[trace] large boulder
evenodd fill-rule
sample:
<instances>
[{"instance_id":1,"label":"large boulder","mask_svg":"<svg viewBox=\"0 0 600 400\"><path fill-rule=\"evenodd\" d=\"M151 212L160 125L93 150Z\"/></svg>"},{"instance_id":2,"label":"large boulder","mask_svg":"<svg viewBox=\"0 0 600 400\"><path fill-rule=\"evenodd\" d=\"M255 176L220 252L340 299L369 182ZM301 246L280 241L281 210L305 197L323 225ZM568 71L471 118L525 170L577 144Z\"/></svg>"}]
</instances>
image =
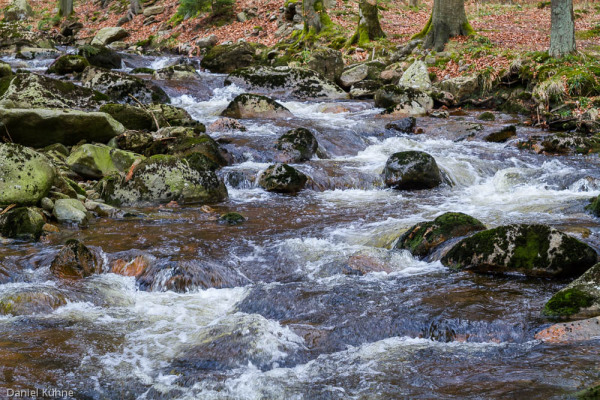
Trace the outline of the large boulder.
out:
<instances>
[{"instance_id":1,"label":"large boulder","mask_svg":"<svg viewBox=\"0 0 600 400\"><path fill-rule=\"evenodd\" d=\"M416 151L406 151L395 153L389 157L384 168L383 175L385 183L388 187L401 190L411 190L430 189L442 184L442 176L435 160L432 156L424 152Z\"/></svg>"},{"instance_id":2,"label":"large boulder","mask_svg":"<svg viewBox=\"0 0 600 400\"><path fill-rule=\"evenodd\" d=\"M152 130L155 124L154 123L152 115L147 110L140 107L128 104L105 104L100 107L100 111L108 114L123 125L126 129L148 131Z\"/></svg>"},{"instance_id":3,"label":"large boulder","mask_svg":"<svg viewBox=\"0 0 600 400\"><path fill-rule=\"evenodd\" d=\"M58 222L65 223L85 224L90 219L90 215L82 202L77 199L73 199L57 199L54 204L53 215Z\"/></svg>"},{"instance_id":4,"label":"large boulder","mask_svg":"<svg viewBox=\"0 0 600 400\"><path fill-rule=\"evenodd\" d=\"M289 131L277 139L276 147L279 152L277 156L277 161L285 163L292 163L310 160L316 152L318 147L318 142L312 133L307 128L297 128Z\"/></svg>"},{"instance_id":5,"label":"large boulder","mask_svg":"<svg viewBox=\"0 0 600 400\"><path fill-rule=\"evenodd\" d=\"M85 69L81 77L81 81L84 87L91 88L102 92L109 96L112 101L136 104L138 100L141 103L149 103L158 102L167 103L170 101L164 90L149 81L145 81L137 77L120 72L116 72L92 66Z\"/></svg>"},{"instance_id":6,"label":"large boulder","mask_svg":"<svg viewBox=\"0 0 600 400\"><path fill-rule=\"evenodd\" d=\"M386 65L379 61L369 61L371 62L366 62L349 66L345 68L339 79L341 86L348 89L359 82L366 80L378 80Z\"/></svg>"},{"instance_id":7,"label":"large boulder","mask_svg":"<svg viewBox=\"0 0 600 400\"><path fill-rule=\"evenodd\" d=\"M75 55L67 54L68 55L63 55L56 59L49 67L46 72L54 74L63 75L82 72L90 65L87 59L79 55Z\"/></svg>"},{"instance_id":8,"label":"large boulder","mask_svg":"<svg viewBox=\"0 0 600 400\"><path fill-rule=\"evenodd\" d=\"M109 174L116 172L127 172L133 163L139 159L143 159L143 156L130 152L118 149L115 149L105 145L95 144L83 144L73 150L67 159L66 162L72 170L84 178L99 179Z\"/></svg>"},{"instance_id":9,"label":"large boulder","mask_svg":"<svg viewBox=\"0 0 600 400\"><path fill-rule=\"evenodd\" d=\"M72 110L26 109L0 109L0 122L10 133L13 142L34 147L43 147L57 143L61 143L67 146L72 146L83 140L91 142L107 143L111 139L126 131L123 126L109 115L101 112L87 112Z\"/></svg>"},{"instance_id":10,"label":"large boulder","mask_svg":"<svg viewBox=\"0 0 600 400\"><path fill-rule=\"evenodd\" d=\"M71 108L88 110L95 109L99 106L99 102L109 99L105 95L99 92L78 86L72 83L32 73L20 73L10 77L5 77L0 80L0 107L7 108Z\"/></svg>"},{"instance_id":11,"label":"large boulder","mask_svg":"<svg viewBox=\"0 0 600 400\"><path fill-rule=\"evenodd\" d=\"M308 68L317 72L330 81L335 82L339 80L344 68L344 63L342 53L338 50L327 48L320 48L312 52L311 57L307 63Z\"/></svg>"},{"instance_id":12,"label":"large boulder","mask_svg":"<svg viewBox=\"0 0 600 400\"><path fill-rule=\"evenodd\" d=\"M28 240L37 240L41 235L43 231L43 227L45 222L40 210L30 207L20 207L11 209L4 213L0 214L0 235L7 238L12 238Z\"/></svg>"},{"instance_id":13,"label":"large boulder","mask_svg":"<svg viewBox=\"0 0 600 400\"><path fill-rule=\"evenodd\" d=\"M103 269L102 260L91 250L79 241L74 239L69 239L54 258L50 266L50 271L57 277L63 279L81 279L96 274L101 273Z\"/></svg>"},{"instance_id":14,"label":"large boulder","mask_svg":"<svg viewBox=\"0 0 600 400\"><path fill-rule=\"evenodd\" d=\"M486 228L480 221L468 215L458 212L448 212L438 217L432 221L418 223L410 228L399 239L395 248L409 250L414 256L422 258L430 254L439 245L451 239L461 237L477 231L485 230Z\"/></svg>"},{"instance_id":15,"label":"large boulder","mask_svg":"<svg viewBox=\"0 0 600 400\"><path fill-rule=\"evenodd\" d=\"M457 243L442 259L443 264L453 269L487 273L520 273L528 276L551 277L578 277L594 265L598 258L596 252L588 245L549 226L520 224L504 226L478 233Z\"/></svg>"},{"instance_id":16,"label":"large boulder","mask_svg":"<svg viewBox=\"0 0 600 400\"><path fill-rule=\"evenodd\" d=\"M227 191L224 184L212 170L200 171L193 168L187 163L174 156L162 155L155 155L143 161L135 167L129 179L116 175L112 175L103 179L99 184L99 189L105 201L110 204L117 205L130 205L142 203L166 203L172 201L187 203L212 203L227 199Z\"/></svg>"},{"instance_id":17,"label":"large boulder","mask_svg":"<svg viewBox=\"0 0 600 400\"><path fill-rule=\"evenodd\" d=\"M225 79L225 84L234 84L246 90L272 96L291 97L303 100L323 98L334 99L345 99L349 96L338 86L325 78L317 72L307 69L295 68L283 66L281 67L257 67L234 71Z\"/></svg>"},{"instance_id":18,"label":"large boulder","mask_svg":"<svg viewBox=\"0 0 600 400\"><path fill-rule=\"evenodd\" d=\"M13 0L4 10L4 22L11 22L22 21L26 20L34 15L33 11L27 0Z\"/></svg>"},{"instance_id":19,"label":"large boulder","mask_svg":"<svg viewBox=\"0 0 600 400\"><path fill-rule=\"evenodd\" d=\"M456 101L464 100L472 96L478 92L479 88L479 80L477 75L469 75L465 76L461 76L444 80L435 85L443 91L451 93Z\"/></svg>"},{"instance_id":20,"label":"large boulder","mask_svg":"<svg viewBox=\"0 0 600 400\"><path fill-rule=\"evenodd\" d=\"M213 46L201 60L201 67L215 73L230 73L237 69L248 67L255 63L255 50L252 45L245 42L234 44Z\"/></svg>"},{"instance_id":21,"label":"large boulder","mask_svg":"<svg viewBox=\"0 0 600 400\"><path fill-rule=\"evenodd\" d=\"M268 97L254 94L242 94L233 99L226 109L222 112L222 116L226 117L243 119L250 118L260 118L275 119L292 118L293 114L284 106Z\"/></svg>"},{"instance_id":22,"label":"large boulder","mask_svg":"<svg viewBox=\"0 0 600 400\"><path fill-rule=\"evenodd\" d=\"M292 167L286 164L279 163L269 166L261 175L259 181L260 186L270 192L291 194L295 194L303 189L308 179L306 175Z\"/></svg>"},{"instance_id":23,"label":"large boulder","mask_svg":"<svg viewBox=\"0 0 600 400\"><path fill-rule=\"evenodd\" d=\"M129 36L129 34L124 28L118 27L106 27L99 30L94 37L90 45L97 46L104 46L116 41L123 39Z\"/></svg>"},{"instance_id":24,"label":"large boulder","mask_svg":"<svg viewBox=\"0 0 600 400\"><path fill-rule=\"evenodd\" d=\"M553 295L551 299L547 302L543 310L545 315L556 317L586 318L600 316L600 264L596 264L588 270L581 276Z\"/></svg>"},{"instance_id":25,"label":"large boulder","mask_svg":"<svg viewBox=\"0 0 600 400\"><path fill-rule=\"evenodd\" d=\"M417 60L405 71L399 81L399 85L416 89L425 90L430 90L432 86L427 67L423 61Z\"/></svg>"},{"instance_id":26,"label":"large boulder","mask_svg":"<svg viewBox=\"0 0 600 400\"><path fill-rule=\"evenodd\" d=\"M429 94L422 90L403 86L391 85L385 85L376 92L374 97L376 107L384 108L386 112L412 116L419 116L426 115L428 111L433 110L433 100Z\"/></svg>"},{"instance_id":27,"label":"large boulder","mask_svg":"<svg viewBox=\"0 0 600 400\"><path fill-rule=\"evenodd\" d=\"M85 57L91 65L101 68L112 69L119 69L122 65L122 60L120 55L115 51L105 46L95 46L87 45L79 48L78 53L81 56Z\"/></svg>"},{"instance_id":28,"label":"large boulder","mask_svg":"<svg viewBox=\"0 0 600 400\"><path fill-rule=\"evenodd\" d=\"M56 174L55 170L50 161L43 155L30 149L17 144L13 144L9 143L5 144L0 143L0 205L7 205L14 204L25 205L38 203L42 198L48 194L53 184Z\"/></svg>"}]
</instances>

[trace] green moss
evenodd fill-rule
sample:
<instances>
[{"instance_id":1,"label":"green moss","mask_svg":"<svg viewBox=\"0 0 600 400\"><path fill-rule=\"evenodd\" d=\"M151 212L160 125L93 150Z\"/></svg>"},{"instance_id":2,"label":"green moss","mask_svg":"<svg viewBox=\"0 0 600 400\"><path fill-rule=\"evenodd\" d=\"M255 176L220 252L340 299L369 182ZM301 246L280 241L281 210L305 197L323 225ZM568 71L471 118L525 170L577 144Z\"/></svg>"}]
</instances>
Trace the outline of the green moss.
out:
<instances>
[{"instance_id":1,"label":"green moss","mask_svg":"<svg viewBox=\"0 0 600 400\"><path fill-rule=\"evenodd\" d=\"M593 198L589 205L588 205L584 208L589 211L594 215L597 217L600 217L600 196Z\"/></svg>"},{"instance_id":2,"label":"green moss","mask_svg":"<svg viewBox=\"0 0 600 400\"><path fill-rule=\"evenodd\" d=\"M430 17L422 31L421 31L413 36L411 39L412 40L417 39L421 39L425 38L430 31L431 29L432 24L432 20L431 15Z\"/></svg>"},{"instance_id":3,"label":"green moss","mask_svg":"<svg viewBox=\"0 0 600 400\"><path fill-rule=\"evenodd\" d=\"M236 212L230 212L223 214L219 217L218 222L222 224L233 225L237 225L242 223L246 221L246 218L242 215Z\"/></svg>"},{"instance_id":4,"label":"green moss","mask_svg":"<svg viewBox=\"0 0 600 400\"><path fill-rule=\"evenodd\" d=\"M600 385L597 385L583 390L574 394L575 398L582 400L596 400L600 399Z\"/></svg>"},{"instance_id":5,"label":"green moss","mask_svg":"<svg viewBox=\"0 0 600 400\"><path fill-rule=\"evenodd\" d=\"M548 316L569 316L578 313L581 308L585 308L591 306L593 303L594 299L591 295L575 288L573 288L557 292L547 303L544 308L543 313Z\"/></svg>"},{"instance_id":6,"label":"green moss","mask_svg":"<svg viewBox=\"0 0 600 400\"><path fill-rule=\"evenodd\" d=\"M485 141L490 142L497 143L501 143L505 142L512 137L516 136L516 127L513 125L503 127L500 131L492 133L488 135L484 138Z\"/></svg>"},{"instance_id":7,"label":"green moss","mask_svg":"<svg viewBox=\"0 0 600 400\"><path fill-rule=\"evenodd\" d=\"M492 112L482 112L478 117L479 120L486 121L495 121L496 117L495 116Z\"/></svg>"}]
</instances>

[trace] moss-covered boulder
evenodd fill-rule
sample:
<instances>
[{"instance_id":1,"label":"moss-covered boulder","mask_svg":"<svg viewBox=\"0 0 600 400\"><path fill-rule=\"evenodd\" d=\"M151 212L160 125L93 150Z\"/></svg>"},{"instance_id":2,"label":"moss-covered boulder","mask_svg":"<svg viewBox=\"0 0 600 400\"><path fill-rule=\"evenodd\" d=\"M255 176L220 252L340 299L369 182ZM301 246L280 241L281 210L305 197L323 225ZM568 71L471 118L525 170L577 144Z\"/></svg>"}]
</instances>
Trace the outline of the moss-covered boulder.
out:
<instances>
[{"instance_id":1,"label":"moss-covered boulder","mask_svg":"<svg viewBox=\"0 0 600 400\"><path fill-rule=\"evenodd\" d=\"M372 61L351 65L345 68L339 79L340 84L345 88L348 89L359 82L366 80L378 80L382 71L384 70L385 64L378 61Z\"/></svg>"},{"instance_id":2,"label":"moss-covered boulder","mask_svg":"<svg viewBox=\"0 0 600 400\"><path fill-rule=\"evenodd\" d=\"M121 56L115 51L105 46L98 46L86 45L79 48L78 53L81 56L85 57L92 66L109 69L117 69L121 68L122 62Z\"/></svg>"},{"instance_id":3,"label":"moss-covered boulder","mask_svg":"<svg viewBox=\"0 0 600 400\"><path fill-rule=\"evenodd\" d=\"M40 210L32 207L20 207L11 209L0 215L0 235L7 238L13 238L27 240L37 240L43 232L43 227L45 222Z\"/></svg>"},{"instance_id":4,"label":"moss-covered boulder","mask_svg":"<svg viewBox=\"0 0 600 400\"><path fill-rule=\"evenodd\" d=\"M432 156L424 152L417 151L395 152L387 161L383 173L384 182L389 187L401 190L411 190L430 189L440 185L442 182L442 176L435 160Z\"/></svg>"},{"instance_id":5,"label":"moss-covered boulder","mask_svg":"<svg viewBox=\"0 0 600 400\"><path fill-rule=\"evenodd\" d=\"M217 219L218 223L226 225L237 225L241 224L246 221L246 218L242 215L236 212L229 212L224 214L223 214Z\"/></svg>"},{"instance_id":6,"label":"moss-covered boulder","mask_svg":"<svg viewBox=\"0 0 600 400\"><path fill-rule=\"evenodd\" d=\"M44 197L48 194L53 184L56 174L55 169L47 157L33 150L17 144L5 143L0 143L0 206L13 204L24 205L31 205L36 204Z\"/></svg>"},{"instance_id":7,"label":"moss-covered boulder","mask_svg":"<svg viewBox=\"0 0 600 400\"><path fill-rule=\"evenodd\" d=\"M433 109L433 100L429 94L423 90L405 86L393 85L385 85L376 92L374 98L376 107L384 108L387 113L394 113L411 116L421 116L426 115L429 111Z\"/></svg>"},{"instance_id":8,"label":"moss-covered boulder","mask_svg":"<svg viewBox=\"0 0 600 400\"><path fill-rule=\"evenodd\" d=\"M276 148L279 152L277 155L277 161L285 163L292 163L310 160L316 152L318 147L318 143L314 135L307 128L297 128L289 131L279 137L276 143Z\"/></svg>"},{"instance_id":9,"label":"moss-covered boulder","mask_svg":"<svg viewBox=\"0 0 600 400\"><path fill-rule=\"evenodd\" d=\"M362 80L364 81L358 82L351 87L349 93L352 99L372 99L375 95L382 85L379 81L371 80Z\"/></svg>"},{"instance_id":10,"label":"moss-covered boulder","mask_svg":"<svg viewBox=\"0 0 600 400\"><path fill-rule=\"evenodd\" d=\"M211 48L206 54L201 61L201 67L215 73L230 73L237 69L249 67L256 62L256 52L253 46L245 42L228 45L218 45Z\"/></svg>"},{"instance_id":11,"label":"moss-covered boulder","mask_svg":"<svg viewBox=\"0 0 600 400\"><path fill-rule=\"evenodd\" d=\"M303 189L308 179L306 175L292 167L286 164L279 163L269 166L261 175L259 181L260 186L270 192L293 194L295 194Z\"/></svg>"},{"instance_id":12,"label":"moss-covered boulder","mask_svg":"<svg viewBox=\"0 0 600 400\"><path fill-rule=\"evenodd\" d=\"M69 198L71 199L57 199L54 203L53 215L59 223L67 223L84 224L88 222L90 215L82 202L77 199Z\"/></svg>"},{"instance_id":13,"label":"moss-covered boulder","mask_svg":"<svg viewBox=\"0 0 600 400\"><path fill-rule=\"evenodd\" d=\"M33 109L0 109L0 122L9 132L13 142L34 147L44 147L52 144L59 143L69 146L75 145L82 140L92 142L106 143L111 139L126 131L123 126L109 115L101 112L87 112L72 110Z\"/></svg>"},{"instance_id":14,"label":"moss-covered boulder","mask_svg":"<svg viewBox=\"0 0 600 400\"><path fill-rule=\"evenodd\" d=\"M135 161L144 157L138 154L122 150L99 144L84 144L73 149L66 162L72 170L84 178L95 179L99 179L109 174L117 172L127 172L131 166Z\"/></svg>"},{"instance_id":15,"label":"moss-covered boulder","mask_svg":"<svg viewBox=\"0 0 600 400\"><path fill-rule=\"evenodd\" d=\"M153 129L154 124L152 116L149 112L140 107L128 104L114 104L105 104L100 107L100 111L110 115L127 129L149 131Z\"/></svg>"},{"instance_id":16,"label":"moss-covered boulder","mask_svg":"<svg viewBox=\"0 0 600 400\"><path fill-rule=\"evenodd\" d=\"M225 117L236 118L240 119L255 118L275 119L292 118L293 114L284 106L272 99L265 96L250 94L240 94L230 102L227 108L220 114Z\"/></svg>"},{"instance_id":17,"label":"moss-covered boulder","mask_svg":"<svg viewBox=\"0 0 600 400\"><path fill-rule=\"evenodd\" d=\"M124 28L120 27L106 27L99 30L96 34L92 40L91 45L96 46L104 46L116 41L123 39L129 36L129 34Z\"/></svg>"},{"instance_id":18,"label":"moss-covered boulder","mask_svg":"<svg viewBox=\"0 0 600 400\"><path fill-rule=\"evenodd\" d=\"M22 315L41 314L48 314L59 307L63 306L67 304L67 298L58 288L44 285L39 285L42 287L17 287L9 291L3 292L0 296L0 314L16 316Z\"/></svg>"},{"instance_id":19,"label":"moss-covered boulder","mask_svg":"<svg viewBox=\"0 0 600 400\"><path fill-rule=\"evenodd\" d=\"M399 239L395 248L409 250L414 256L422 258L427 256L439 245L451 239L465 236L471 233L487 229L480 221L468 215L458 212L448 212L438 217L432 221L418 223L410 228Z\"/></svg>"},{"instance_id":20,"label":"moss-covered boulder","mask_svg":"<svg viewBox=\"0 0 600 400\"><path fill-rule=\"evenodd\" d=\"M295 68L283 66L281 67L257 67L234 71L225 79L225 84L234 84L246 90L271 96L290 97L303 100L324 98L331 99L347 99L349 95L334 83L328 80L317 72L307 69Z\"/></svg>"},{"instance_id":21,"label":"moss-covered boulder","mask_svg":"<svg viewBox=\"0 0 600 400\"><path fill-rule=\"evenodd\" d=\"M554 295L546 304L543 311L546 316L556 317L589 318L591 317L600 316L600 264L596 264L575 280Z\"/></svg>"},{"instance_id":22,"label":"moss-covered boulder","mask_svg":"<svg viewBox=\"0 0 600 400\"><path fill-rule=\"evenodd\" d=\"M115 139L118 148L124 150L139 154L147 154L147 151L152 145L155 141L155 139L151 133L146 132L136 131L131 130L125 132L117 137Z\"/></svg>"},{"instance_id":23,"label":"moss-covered boulder","mask_svg":"<svg viewBox=\"0 0 600 400\"><path fill-rule=\"evenodd\" d=\"M82 72L90 65L88 61L84 57L77 55L71 55L70 54L61 56L54 61L49 67L46 72L52 74L63 75Z\"/></svg>"},{"instance_id":24,"label":"moss-covered boulder","mask_svg":"<svg viewBox=\"0 0 600 400\"><path fill-rule=\"evenodd\" d=\"M206 127L201 123L193 119L193 118L185 109L162 103L160 104L152 104L147 106L148 112L153 115L159 125L157 128L154 124L152 129L156 129L168 127L186 127L193 128L196 133L202 133L206 131Z\"/></svg>"},{"instance_id":25,"label":"moss-covered boulder","mask_svg":"<svg viewBox=\"0 0 600 400\"><path fill-rule=\"evenodd\" d=\"M597 217L600 217L600 196L594 198L589 202L591 203L584 208L589 211L589 212Z\"/></svg>"},{"instance_id":26,"label":"moss-covered boulder","mask_svg":"<svg viewBox=\"0 0 600 400\"><path fill-rule=\"evenodd\" d=\"M337 82L339 80L344 68L344 62L342 54L339 50L328 48L319 48L312 52L310 58L307 63L308 68L317 72L327 79L333 82Z\"/></svg>"},{"instance_id":27,"label":"moss-covered boulder","mask_svg":"<svg viewBox=\"0 0 600 400\"><path fill-rule=\"evenodd\" d=\"M399 81L399 85L412 88L423 90L431 90L431 82L428 71L427 67L423 61L418 60L409 66L409 67L403 74Z\"/></svg>"},{"instance_id":28,"label":"moss-covered boulder","mask_svg":"<svg viewBox=\"0 0 600 400\"><path fill-rule=\"evenodd\" d=\"M153 78L160 80L195 80L200 78L200 76L193 65L189 64L179 64L163 68L158 70L153 73Z\"/></svg>"},{"instance_id":29,"label":"moss-covered boulder","mask_svg":"<svg viewBox=\"0 0 600 400\"><path fill-rule=\"evenodd\" d=\"M489 111L486 111L480 114L479 114L477 118L482 121L495 121L496 119L496 118L495 114Z\"/></svg>"},{"instance_id":30,"label":"moss-covered boulder","mask_svg":"<svg viewBox=\"0 0 600 400\"><path fill-rule=\"evenodd\" d=\"M112 101L136 104L139 102L145 104L156 102L169 103L169 98L161 88L149 81L146 81L134 76L92 66L86 68L81 75L81 81L84 87L90 88L105 93Z\"/></svg>"},{"instance_id":31,"label":"moss-covered boulder","mask_svg":"<svg viewBox=\"0 0 600 400\"><path fill-rule=\"evenodd\" d=\"M32 73L19 73L11 77L7 77L0 79L0 107L9 108L58 108L90 110L95 109L104 101L108 99L104 94L90 89L75 85L71 83Z\"/></svg>"},{"instance_id":32,"label":"moss-covered boulder","mask_svg":"<svg viewBox=\"0 0 600 400\"><path fill-rule=\"evenodd\" d=\"M13 0L5 7L3 11L4 17L4 22L10 22L25 21L34 15L32 8L29 4L27 0Z\"/></svg>"},{"instance_id":33,"label":"moss-covered boulder","mask_svg":"<svg viewBox=\"0 0 600 400\"><path fill-rule=\"evenodd\" d=\"M578 277L594 265L598 258L596 252L588 245L549 226L543 225L531 225L524 224L503 226L478 233L457 243L442 259L443 264L453 269L487 273L520 273L528 276L551 277Z\"/></svg>"},{"instance_id":34,"label":"moss-covered boulder","mask_svg":"<svg viewBox=\"0 0 600 400\"><path fill-rule=\"evenodd\" d=\"M0 78L8 77L12 76L12 69L10 65L8 63L0 61Z\"/></svg>"},{"instance_id":35,"label":"moss-covered boulder","mask_svg":"<svg viewBox=\"0 0 600 400\"><path fill-rule=\"evenodd\" d=\"M501 130L491 133L484 137L484 140L488 142L503 143L507 141L511 138L516 137L517 133L516 132L516 128L513 124L505 127L504 126Z\"/></svg>"},{"instance_id":36,"label":"moss-covered boulder","mask_svg":"<svg viewBox=\"0 0 600 400\"><path fill-rule=\"evenodd\" d=\"M166 203L172 201L187 203L212 203L222 201L227 198L227 191L224 184L212 170L199 171L193 168L186 162L174 156L162 155L156 155L145 160L135 167L130 179L117 175L112 175L99 182L99 191L106 202L113 205L131 205L143 203Z\"/></svg>"},{"instance_id":37,"label":"moss-covered boulder","mask_svg":"<svg viewBox=\"0 0 600 400\"><path fill-rule=\"evenodd\" d=\"M60 250L53 260L50 266L50 271L57 277L63 279L81 279L95 274L102 273L102 260L91 250L82 243L74 239L69 239Z\"/></svg>"}]
</instances>

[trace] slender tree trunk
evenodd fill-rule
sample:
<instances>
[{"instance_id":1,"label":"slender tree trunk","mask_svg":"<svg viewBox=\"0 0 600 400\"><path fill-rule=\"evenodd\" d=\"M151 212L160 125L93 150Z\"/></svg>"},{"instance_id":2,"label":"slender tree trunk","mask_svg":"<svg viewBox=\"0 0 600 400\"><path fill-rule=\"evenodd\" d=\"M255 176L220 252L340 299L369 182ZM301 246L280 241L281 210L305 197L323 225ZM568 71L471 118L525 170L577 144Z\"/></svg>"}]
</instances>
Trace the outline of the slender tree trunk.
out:
<instances>
[{"instance_id":1,"label":"slender tree trunk","mask_svg":"<svg viewBox=\"0 0 600 400\"><path fill-rule=\"evenodd\" d=\"M472 34L473 30L469 24L466 15L464 0L434 0L434 4L431 17L423 30L418 34L414 38L424 38L424 48L432 48L438 51L442 51L450 38L455 36L468 35Z\"/></svg>"},{"instance_id":2,"label":"slender tree trunk","mask_svg":"<svg viewBox=\"0 0 600 400\"><path fill-rule=\"evenodd\" d=\"M59 0L59 15L62 17L69 17L72 13L73 15L73 0Z\"/></svg>"},{"instance_id":3,"label":"slender tree trunk","mask_svg":"<svg viewBox=\"0 0 600 400\"><path fill-rule=\"evenodd\" d=\"M325 28L333 23L332 22L327 14L324 2L324 0L303 0L304 29L305 33L311 32L318 33Z\"/></svg>"},{"instance_id":4,"label":"slender tree trunk","mask_svg":"<svg viewBox=\"0 0 600 400\"><path fill-rule=\"evenodd\" d=\"M358 27L356 32L349 41L349 45L357 43L360 45L364 45L370 41L385 37L386 36L381 27L378 14L377 1L373 4L368 1L370 0L361 0L359 4L359 16Z\"/></svg>"},{"instance_id":5,"label":"slender tree trunk","mask_svg":"<svg viewBox=\"0 0 600 400\"><path fill-rule=\"evenodd\" d=\"M553 57L561 57L576 51L575 32L573 5L573 0L551 0L551 36L549 54Z\"/></svg>"}]
</instances>

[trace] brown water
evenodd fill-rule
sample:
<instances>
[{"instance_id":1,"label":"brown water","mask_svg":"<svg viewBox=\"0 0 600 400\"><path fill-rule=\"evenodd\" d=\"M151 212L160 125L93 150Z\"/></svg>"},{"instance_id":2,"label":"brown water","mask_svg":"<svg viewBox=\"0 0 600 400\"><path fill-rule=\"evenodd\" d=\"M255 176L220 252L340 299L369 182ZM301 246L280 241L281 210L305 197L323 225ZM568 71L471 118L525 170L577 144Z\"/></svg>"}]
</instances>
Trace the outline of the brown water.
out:
<instances>
[{"instance_id":1,"label":"brown water","mask_svg":"<svg viewBox=\"0 0 600 400\"><path fill-rule=\"evenodd\" d=\"M422 135L401 135L384 129L385 122L369 102L345 102L346 114L320 113L324 104L284 101L296 117L289 121L243 121L249 131L214 135L232 155L236 163L219 171L228 184L230 200L212 206L216 212L238 211L249 219L241 226L220 225L199 206L128 209L129 217L97 219L84 229L66 226L40 243L4 242L0 250L0 304L13 296L29 296L30 301L0 318L0 387L73 390L77 399L231 399L560 398L600 381L599 342L551 345L534 340L535 333L550 324L539 313L546 300L566 282L448 272L440 263L414 260L408 253L387 250L400 233L418 221L431 219L446 211L465 211L490 227L517 222L547 223L562 229L599 248L599 223L582 209L591 197L600 194L600 176L597 157L550 157L518 151L513 144L487 144L478 138L513 119L499 114L497 122L483 124L483 131L473 131L474 115L454 116L447 120L419 119ZM312 129L320 143L321 157L296 166L312 178L308 188L294 197L267 193L256 186L256 177L273 159L272 145L279 135L295 125ZM143 255L150 261L152 273L140 280L107 273L70 284L53 279L47 267L66 239L75 237L102 254L106 264ZM380 172L389 154L408 149L424 150L433 155L453 185L417 192L398 192L382 188ZM211 123L237 92L236 88L222 88L222 76L203 74L198 82L166 84L175 104L184 105L200 122ZM385 270L361 275L349 274L356 260L367 260ZM519 137L544 134L537 130L518 128ZM150 59L134 59L133 65L149 65Z\"/></svg>"}]
</instances>

